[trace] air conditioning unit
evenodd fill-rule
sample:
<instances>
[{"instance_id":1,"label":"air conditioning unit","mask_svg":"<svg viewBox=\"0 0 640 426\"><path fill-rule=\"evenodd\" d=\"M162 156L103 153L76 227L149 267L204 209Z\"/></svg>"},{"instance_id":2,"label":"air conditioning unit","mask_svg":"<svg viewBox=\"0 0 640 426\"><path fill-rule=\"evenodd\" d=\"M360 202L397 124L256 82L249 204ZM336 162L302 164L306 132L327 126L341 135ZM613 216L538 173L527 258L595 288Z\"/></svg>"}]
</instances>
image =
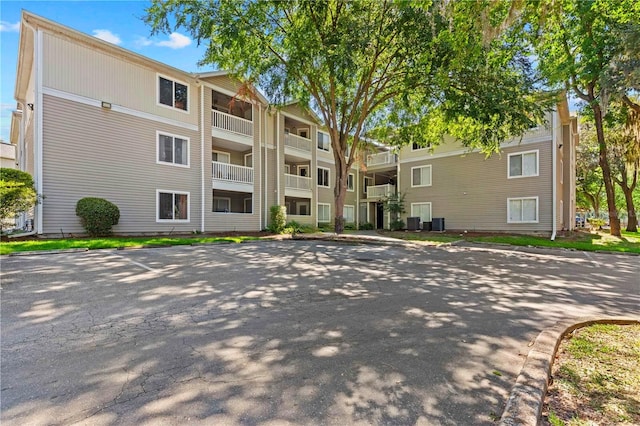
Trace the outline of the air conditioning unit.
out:
<instances>
[{"instance_id":1,"label":"air conditioning unit","mask_svg":"<svg viewBox=\"0 0 640 426\"><path fill-rule=\"evenodd\" d=\"M443 218L433 218L432 221L432 230L441 232L445 231L445 219Z\"/></svg>"},{"instance_id":2,"label":"air conditioning unit","mask_svg":"<svg viewBox=\"0 0 640 426\"><path fill-rule=\"evenodd\" d=\"M420 217L408 217L407 220L407 230L412 231L420 230Z\"/></svg>"}]
</instances>

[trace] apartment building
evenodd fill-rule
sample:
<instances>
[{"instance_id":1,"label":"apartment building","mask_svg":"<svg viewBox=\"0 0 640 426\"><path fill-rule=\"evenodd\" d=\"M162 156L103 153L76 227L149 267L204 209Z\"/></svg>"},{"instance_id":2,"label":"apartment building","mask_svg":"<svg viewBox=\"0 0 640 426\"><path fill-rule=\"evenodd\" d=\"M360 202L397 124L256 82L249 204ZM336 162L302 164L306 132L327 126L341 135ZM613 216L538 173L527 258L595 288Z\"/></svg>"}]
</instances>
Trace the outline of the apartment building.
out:
<instances>
[{"instance_id":1,"label":"apartment building","mask_svg":"<svg viewBox=\"0 0 640 426\"><path fill-rule=\"evenodd\" d=\"M75 211L76 202L83 197L103 197L118 205L122 216L113 231L121 234L243 231L257 231L268 227L270 206L285 205L290 219L303 224L320 225L333 222L334 210L335 163L328 136L316 116L295 102L275 109L257 90L242 86L222 70L193 75L24 11L22 19L15 97L19 107L13 114L10 141L17 146L17 166L33 175L39 193L46 197L35 209L34 225L37 234L79 233L83 231ZM550 127L537 129L520 141L507 141L502 154L488 158L465 150L451 141L432 150L409 147L394 151L379 144L365 152L350 172L344 214L347 224L371 223L377 228L388 228L391 218L382 205L383 198L398 191L405 195L408 215L426 223L443 216L449 229L551 232L573 226L575 120L569 117L566 103L550 116Z\"/></svg>"}]
</instances>

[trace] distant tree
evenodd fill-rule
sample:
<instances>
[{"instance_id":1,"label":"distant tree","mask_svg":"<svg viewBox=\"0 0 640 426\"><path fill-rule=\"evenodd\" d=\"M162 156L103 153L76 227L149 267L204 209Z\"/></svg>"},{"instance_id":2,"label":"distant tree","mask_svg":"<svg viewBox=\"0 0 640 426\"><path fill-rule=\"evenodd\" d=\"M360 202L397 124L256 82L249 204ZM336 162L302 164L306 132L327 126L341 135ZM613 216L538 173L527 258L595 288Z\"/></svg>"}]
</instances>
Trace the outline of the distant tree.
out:
<instances>
[{"instance_id":1,"label":"distant tree","mask_svg":"<svg viewBox=\"0 0 640 426\"><path fill-rule=\"evenodd\" d=\"M512 9L504 2L452 2L445 0L429 2L407 2L387 0L335 0L331 1L229 0L223 1L153 0L144 19L154 32L169 32L178 27L186 28L199 43L206 43L207 51L200 65L211 64L230 71L241 80L259 86L278 105L295 98L316 112L329 134L336 168L335 197L335 231L340 234L344 228L344 208L349 170L365 144L363 137L373 129L387 129L385 142L435 144L448 132L467 145L488 152L497 150L502 139L519 135L540 122L548 105L533 95L534 83L529 77L529 55L508 32L492 31Z\"/></svg>"},{"instance_id":2,"label":"distant tree","mask_svg":"<svg viewBox=\"0 0 640 426\"><path fill-rule=\"evenodd\" d=\"M37 203L38 198L33 179L30 174L16 169L8 168L0 168L0 219L14 217L19 214L27 211Z\"/></svg>"},{"instance_id":3,"label":"distant tree","mask_svg":"<svg viewBox=\"0 0 640 426\"><path fill-rule=\"evenodd\" d=\"M595 129L586 122L581 123L580 143L576 149L576 199L578 207L588 210L593 210L597 218L600 216L600 209L603 202L606 202L604 191L604 184L601 170L599 164L599 150L595 133Z\"/></svg>"}]
</instances>

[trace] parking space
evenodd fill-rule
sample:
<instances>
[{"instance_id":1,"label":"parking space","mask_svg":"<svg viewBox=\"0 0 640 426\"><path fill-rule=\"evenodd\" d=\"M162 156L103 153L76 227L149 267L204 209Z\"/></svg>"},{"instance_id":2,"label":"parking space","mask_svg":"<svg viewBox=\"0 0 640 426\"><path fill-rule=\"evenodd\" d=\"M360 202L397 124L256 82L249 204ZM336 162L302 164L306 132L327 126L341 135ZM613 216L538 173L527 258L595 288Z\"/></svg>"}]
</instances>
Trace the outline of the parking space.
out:
<instances>
[{"instance_id":1,"label":"parking space","mask_svg":"<svg viewBox=\"0 0 640 426\"><path fill-rule=\"evenodd\" d=\"M499 416L531 343L541 329L563 318L591 315L640 315L640 280L637 257L564 251L525 252L464 247L440 247L355 245L314 241L285 241L121 251L102 251L2 259L1 339L2 424L182 424L186 422L209 424L489 424Z\"/></svg>"}]
</instances>

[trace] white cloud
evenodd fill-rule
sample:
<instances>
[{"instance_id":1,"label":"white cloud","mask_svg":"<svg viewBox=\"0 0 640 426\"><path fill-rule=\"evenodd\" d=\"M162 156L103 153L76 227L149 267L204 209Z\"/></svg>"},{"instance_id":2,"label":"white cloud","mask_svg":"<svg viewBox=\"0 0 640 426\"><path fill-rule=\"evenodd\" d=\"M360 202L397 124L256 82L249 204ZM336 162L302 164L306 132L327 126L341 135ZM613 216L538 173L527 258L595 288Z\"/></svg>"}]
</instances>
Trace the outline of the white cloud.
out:
<instances>
[{"instance_id":1,"label":"white cloud","mask_svg":"<svg viewBox=\"0 0 640 426\"><path fill-rule=\"evenodd\" d=\"M110 43L118 45L122 43L122 41L118 35L114 34L109 30L103 29L97 29L93 30L93 35L97 38Z\"/></svg>"},{"instance_id":2,"label":"white cloud","mask_svg":"<svg viewBox=\"0 0 640 426\"><path fill-rule=\"evenodd\" d=\"M174 32L169 35L169 40L162 41L155 43L158 46L168 47L172 49L178 49L183 48L191 44L191 39L188 37L178 33Z\"/></svg>"},{"instance_id":3,"label":"white cloud","mask_svg":"<svg viewBox=\"0 0 640 426\"><path fill-rule=\"evenodd\" d=\"M12 23L5 21L0 21L0 32L18 32L20 29L20 22Z\"/></svg>"},{"instance_id":4,"label":"white cloud","mask_svg":"<svg viewBox=\"0 0 640 426\"><path fill-rule=\"evenodd\" d=\"M134 41L134 45L137 47L145 47L150 45L154 43L146 37L138 36Z\"/></svg>"}]
</instances>

